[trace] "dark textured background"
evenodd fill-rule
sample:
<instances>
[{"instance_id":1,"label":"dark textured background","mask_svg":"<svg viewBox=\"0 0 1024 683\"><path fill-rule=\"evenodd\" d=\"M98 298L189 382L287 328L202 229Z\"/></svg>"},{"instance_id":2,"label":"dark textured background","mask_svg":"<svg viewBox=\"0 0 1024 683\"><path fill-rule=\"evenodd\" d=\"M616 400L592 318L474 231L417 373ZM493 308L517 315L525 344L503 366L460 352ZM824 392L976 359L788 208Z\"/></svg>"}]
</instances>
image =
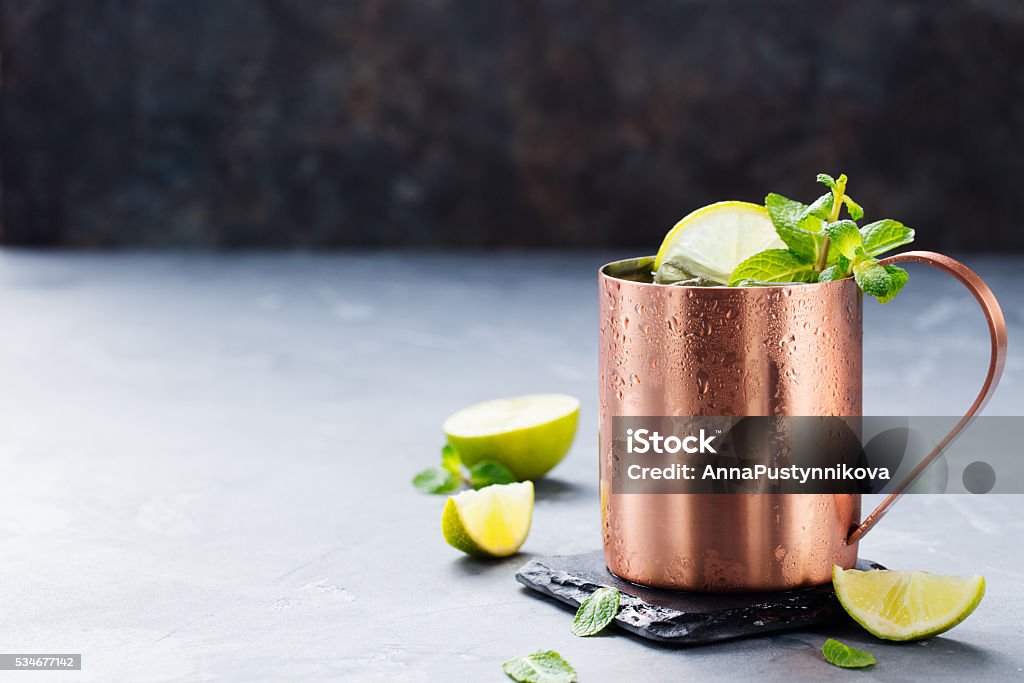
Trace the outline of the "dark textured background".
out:
<instances>
[{"instance_id":1,"label":"dark textured background","mask_svg":"<svg viewBox=\"0 0 1024 683\"><path fill-rule=\"evenodd\" d=\"M767 3L757 0L514 0L368 0L360 2L241 0L94 1L0 0L2 67L2 189L4 241L18 244L186 246L574 245L654 248L667 228L686 211L718 198L760 199L769 189L809 199L818 193L812 179L819 170L851 174L851 192L873 216L890 215L918 227L918 245L935 248L1022 249L1024 164L1024 4L1017 0L925 2Z\"/></svg>"}]
</instances>

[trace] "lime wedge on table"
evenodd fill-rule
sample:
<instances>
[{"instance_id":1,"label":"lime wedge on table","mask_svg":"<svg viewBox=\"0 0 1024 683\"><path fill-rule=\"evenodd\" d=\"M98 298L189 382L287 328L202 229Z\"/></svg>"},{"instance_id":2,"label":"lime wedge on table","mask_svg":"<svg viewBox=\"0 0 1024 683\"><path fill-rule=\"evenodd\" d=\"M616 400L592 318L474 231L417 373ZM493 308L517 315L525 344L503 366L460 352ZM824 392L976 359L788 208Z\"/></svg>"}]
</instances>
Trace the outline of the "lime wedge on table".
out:
<instances>
[{"instance_id":1,"label":"lime wedge on table","mask_svg":"<svg viewBox=\"0 0 1024 683\"><path fill-rule=\"evenodd\" d=\"M709 205L692 212L677 223L665 237L656 257L654 267L656 271L665 261L674 262L688 272L711 279L722 284L727 284L730 275L737 265L757 252L772 248L786 248L779 238L771 222L767 209L762 206L742 201L725 201Z\"/></svg>"},{"instance_id":2,"label":"lime wedge on table","mask_svg":"<svg viewBox=\"0 0 1024 683\"><path fill-rule=\"evenodd\" d=\"M456 448L465 464L471 466L483 460L497 461L507 468L520 480L533 480L541 477L561 461L571 447L578 421L579 401L571 396L559 394L540 394L492 400L467 407L453 414L444 422L443 429L450 444Z\"/></svg>"},{"instance_id":3,"label":"lime wedge on table","mask_svg":"<svg viewBox=\"0 0 1024 683\"><path fill-rule=\"evenodd\" d=\"M957 625L969 616L981 601L985 591L985 578L980 576L968 578L930 574L922 571L846 570L833 566L833 585L841 604L851 617L872 634L880 638L900 641L921 639L942 633Z\"/></svg>"},{"instance_id":4,"label":"lime wedge on table","mask_svg":"<svg viewBox=\"0 0 1024 683\"><path fill-rule=\"evenodd\" d=\"M504 557L514 554L523 544L530 530L535 492L531 481L502 485L494 485L478 490L468 490L450 497L447 501L442 515L442 529L445 540L452 546L468 554L479 557Z\"/></svg>"}]
</instances>

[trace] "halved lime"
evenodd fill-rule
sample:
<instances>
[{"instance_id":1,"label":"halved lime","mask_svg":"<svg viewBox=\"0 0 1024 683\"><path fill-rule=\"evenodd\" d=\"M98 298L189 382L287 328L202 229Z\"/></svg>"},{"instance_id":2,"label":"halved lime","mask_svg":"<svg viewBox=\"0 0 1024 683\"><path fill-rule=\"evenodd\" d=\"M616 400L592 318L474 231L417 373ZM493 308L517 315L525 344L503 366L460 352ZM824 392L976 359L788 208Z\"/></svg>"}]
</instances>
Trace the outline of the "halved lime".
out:
<instances>
[{"instance_id":1,"label":"halved lime","mask_svg":"<svg viewBox=\"0 0 1024 683\"><path fill-rule=\"evenodd\" d=\"M458 450L464 463L471 466L482 460L496 460L507 468L520 480L539 479L561 461L571 446L577 428L579 401L571 396L559 394L540 394L493 400L473 405L456 412L444 421L443 429L450 444Z\"/></svg>"},{"instance_id":2,"label":"halved lime","mask_svg":"<svg viewBox=\"0 0 1024 683\"><path fill-rule=\"evenodd\" d=\"M964 577L936 575L921 571L908 570L900 571L878 570L870 571L846 570L833 566L833 585L841 604L851 617L872 634L883 639L902 641L923 639L947 631L967 618L979 604L985 592L985 580L983 576Z\"/></svg>"},{"instance_id":3,"label":"halved lime","mask_svg":"<svg viewBox=\"0 0 1024 683\"><path fill-rule=\"evenodd\" d=\"M468 554L479 557L504 557L514 554L522 546L530 530L534 499L533 482L526 481L504 485L494 485L478 490L468 490L450 497L447 501L442 515L442 530L445 540L452 546Z\"/></svg>"},{"instance_id":4,"label":"halved lime","mask_svg":"<svg viewBox=\"0 0 1024 683\"><path fill-rule=\"evenodd\" d=\"M665 261L671 261L692 274L704 277L726 285L730 275L737 265L754 254L769 248L785 248L785 244L778 237L765 207L743 201L723 201L697 209L682 219L668 232L657 254L654 266L656 271Z\"/></svg>"}]
</instances>

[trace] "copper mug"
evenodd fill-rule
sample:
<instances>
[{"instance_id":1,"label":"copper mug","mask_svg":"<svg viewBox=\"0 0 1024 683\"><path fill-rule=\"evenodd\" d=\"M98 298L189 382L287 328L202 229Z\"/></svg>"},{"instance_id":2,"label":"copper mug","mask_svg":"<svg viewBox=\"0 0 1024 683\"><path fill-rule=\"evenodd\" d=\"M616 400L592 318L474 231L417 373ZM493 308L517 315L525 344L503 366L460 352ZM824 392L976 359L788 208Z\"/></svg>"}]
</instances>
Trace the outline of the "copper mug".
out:
<instances>
[{"instance_id":1,"label":"copper mug","mask_svg":"<svg viewBox=\"0 0 1024 683\"><path fill-rule=\"evenodd\" d=\"M611 483L613 462L612 421L615 416L860 416L862 412L862 294L852 279L824 283L745 288L664 286L629 278L630 274L652 266L652 258L613 262L600 268L600 460L602 527L606 566L613 574L637 584L677 590L723 592L784 590L829 582L833 564L849 569L856 563L858 542L985 404L995 388L1005 363L1007 340L1004 318L991 289L968 267L944 255L915 250L885 259L883 263L917 262L937 267L964 283L981 305L991 334L991 359L982 389L962 419L874 511L862 521L860 494L810 494L614 493Z\"/></svg>"}]
</instances>

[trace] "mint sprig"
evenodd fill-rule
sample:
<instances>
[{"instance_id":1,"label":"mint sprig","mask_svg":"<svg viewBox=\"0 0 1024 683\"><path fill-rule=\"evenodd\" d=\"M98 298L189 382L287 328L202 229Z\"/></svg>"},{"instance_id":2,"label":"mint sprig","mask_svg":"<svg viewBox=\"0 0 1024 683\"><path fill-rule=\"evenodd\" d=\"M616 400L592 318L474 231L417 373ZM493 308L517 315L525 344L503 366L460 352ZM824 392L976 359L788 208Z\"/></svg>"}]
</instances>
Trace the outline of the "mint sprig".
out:
<instances>
[{"instance_id":1,"label":"mint sprig","mask_svg":"<svg viewBox=\"0 0 1024 683\"><path fill-rule=\"evenodd\" d=\"M835 178L819 173L816 179L830 190L808 205L771 192L765 199L765 205L777 234L787 248L766 250L753 255L736 266L729 278L729 286L748 286L782 282L816 283L844 279L852 276L864 293L876 297L882 304L890 301L909 280L906 271L895 266L882 266L876 257L894 248L910 243L914 238L914 231L898 221L887 219L876 221L861 228L856 223L864 217L864 209L846 193L848 178L844 173ZM844 207L848 218L840 219Z\"/></svg>"},{"instance_id":2,"label":"mint sprig","mask_svg":"<svg viewBox=\"0 0 1024 683\"><path fill-rule=\"evenodd\" d=\"M877 664L876 658L870 653L850 647L834 639L829 638L823 645L822 652L826 660L835 666L843 668L863 668Z\"/></svg>"},{"instance_id":3,"label":"mint sprig","mask_svg":"<svg viewBox=\"0 0 1024 683\"><path fill-rule=\"evenodd\" d=\"M621 596L619 591L613 588L601 587L585 599L581 604L573 620L572 633L577 636L584 637L595 635L601 631L614 620L619 610Z\"/></svg>"},{"instance_id":4,"label":"mint sprig","mask_svg":"<svg viewBox=\"0 0 1024 683\"><path fill-rule=\"evenodd\" d=\"M441 464L421 471L414 476L412 483L418 489L424 492L434 494L446 494L461 489L465 483L474 489L480 489L490 485L514 483L518 480L513 473L500 463L488 460L481 461L465 469L458 451L447 443L441 450Z\"/></svg>"},{"instance_id":5,"label":"mint sprig","mask_svg":"<svg viewBox=\"0 0 1024 683\"><path fill-rule=\"evenodd\" d=\"M574 683L578 680L576 670L558 653L552 650L538 650L524 657L518 657L505 661L502 666L504 672L512 679L521 683Z\"/></svg>"}]
</instances>

